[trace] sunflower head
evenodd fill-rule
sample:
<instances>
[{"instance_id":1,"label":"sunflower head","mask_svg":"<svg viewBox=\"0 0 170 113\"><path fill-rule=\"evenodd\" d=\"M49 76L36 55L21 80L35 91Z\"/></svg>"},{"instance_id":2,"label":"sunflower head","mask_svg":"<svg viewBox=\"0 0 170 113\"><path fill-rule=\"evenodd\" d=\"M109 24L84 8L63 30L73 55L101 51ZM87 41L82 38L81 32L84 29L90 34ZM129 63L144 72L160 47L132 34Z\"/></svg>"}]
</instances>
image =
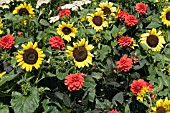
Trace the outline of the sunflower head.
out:
<instances>
[{"instance_id":1,"label":"sunflower head","mask_svg":"<svg viewBox=\"0 0 170 113\"><path fill-rule=\"evenodd\" d=\"M93 14L90 14L90 16L87 16L89 23L89 25L93 27L96 31L97 32L101 31L102 29L103 31L103 27L107 27L108 26L108 22L106 21L104 21L104 17L105 19L103 12L104 11L98 11Z\"/></svg>"},{"instance_id":2,"label":"sunflower head","mask_svg":"<svg viewBox=\"0 0 170 113\"><path fill-rule=\"evenodd\" d=\"M75 23L67 24L64 22L62 22L62 25L61 23L57 29L57 33L62 36L62 38L68 42L72 41L71 40L71 37L75 38L77 30L77 28L74 28L73 25Z\"/></svg>"},{"instance_id":3,"label":"sunflower head","mask_svg":"<svg viewBox=\"0 0 170 113\"><path fill-rule=\"evenodd\" d=\"M170 112L170 100L168 100L167 96L164 101L161 99L160 99L157 101L155 106L153 107L151 107L150 111L153 111L149 113L166 113Z\"/></svg>"},{"instance_id":4,"label":"sunflower head","mask_svg":"<svg viewBox=\"0 0 170 113\"><path fill-rule=\"evenodd\" d=\"M88 45L88 41L84 40L86 39L85 38L81 39L78 43L73 43L73 47L69 46L67 46L67 50L66 50L68 58L70 56L72 56L74 58L74 62L77 67L80 68L85 66L89 67L89 64L92 64L92 59L93 55L89 52L95 47L91 45Z\"/></svg>"},{"instance_id":5,"label":"sunflower head","mask_svg":"<svg viewBox=\"0 0 170 113\"><path fill-rule=\"evenodd\" d=\"M162 31L161 33L161 31L156 32L158 31L154 28L152 30L148 30L148 32L141 35L140 41L142 41L139 43L144 44L150 49L153 51L160 51L164 46L162 45L166 43L163 36L161 36Z\"/></svg>"},{"instance_id":6,"label":"sunflower head","mask_svg":"<svg viewBox=\"0 0 170 113\"><path fill-rule=\"evenodd\" d=\"M18 50L18 55L16 57L17 62L19 63L18 66L21 66L22 69L26 69L26 71L32 71L32 68L35 67L36 69L40 68L40 64L41 65L43 60L45 56L45 54L43 54L43 51L37 47L38 45L36 41L34 44L32 42L28 42L28 44L27 45L23 44L21 45L23 48L23 50Z\"/></svg>"},{"instance_id":7,"label":"sunflower head","mask_svg":"<svg viewBox=\"0 0 170 113\"><path fill-rule=\"evenodd\" d=\"M24 2L25 3L18 5L20 6L15 7L14 11L13 9L13 14L17 14L21 16L29 15L31 17L35 16L34 15L34 11L33 13L34 8L32 8L31 4L27 4Z\"/></svg>"},{"instance_id":8,"label":"sunflower head","mask_svg":"<svg viewBox=\"0 0 170 113\"><path fill-rule=\"evenodd\" d=\"M115 14L117 10L116 11L116 7L113 7L113 3L111 2L105 1L107 2L100 3L99 6L101 8L96 8L97 11L103 11L104 15L108 16L109 15L114 16L115 18Z\"/></svg>"},{"instance_id":9,"label":"sunflower head","mask_svg":"<svg viewBox=\"0 0 170 113\"><path fill-rule=\"evenodd\" d=\"M161 19L162 17L162 21L165 25L170 26L170 7L163 9L163 11L160 17Z\"/></svg>"}]
</instances>

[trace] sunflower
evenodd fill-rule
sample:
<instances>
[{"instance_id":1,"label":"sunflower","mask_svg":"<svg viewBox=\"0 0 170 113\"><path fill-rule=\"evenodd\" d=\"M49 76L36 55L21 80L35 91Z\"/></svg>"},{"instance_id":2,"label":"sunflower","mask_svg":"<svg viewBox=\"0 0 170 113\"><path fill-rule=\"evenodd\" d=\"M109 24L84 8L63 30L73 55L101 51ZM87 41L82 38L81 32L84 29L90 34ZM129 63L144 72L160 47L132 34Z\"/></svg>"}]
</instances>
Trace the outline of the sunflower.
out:
<instances>
[{"instance_id":1,"label":"sunflower","mask_svg":"<svg viewBox=\"0 0 170 113\"><path fill-rule=\"evenodd\" d=\"M31 17L35 16L34 15L34 11L33 13L34 8L32 8L31 4L26 4L24 1L24 4L20 4L19 6L15 7L14 11L13 9L13 14L19 14L21 16L29 15Z\"/></svg>"},{"instance_id":2,"label":"sunflower","mask_svg":"<svg viewBox=\"0 0 170 113\"><path fill-rule=\"evenodd\" d=\"M104 11L97 11L99 12L94 12L96 13L89 15L91 16L87 16L89 23L89 25L93 27L96 31L97 32L101 31L102 29L103 31L103 27L107 27L108 26L108 22L106 21L104 21L104 17L105 19L103 12Z\"/></svg>"},{"instance_id":3,"label":"sunflower","mask_svg":"<svg viewBox=\"0 0 170 113\"><path fill-rule=\"evenodd\" d=\"M37 47L38 45L38 43L36 42L33 44L32 42L28 42L28 44L26 45L22 44L21 46L23 47L23 50L18 50L18 55L16 57L17 62L19 63L18 66L21 66L22 69L26 69L26 71L30 71L31 72L33 67L37 68L36 69L40 68L40 64L41 66L43 59L44 61L45 54L43 54L43 51Z\"/></svg>"},{"instance_id":4,"label":"sunflower","mask_svg":"<svg viewBox=\"0 0 170 113\"><path fill-rule=\"evenodd\" d=\"M107 15L115 16L113 17L117 16L115 14L117 11L116 7L113 7L113 3L111 2L105 1L107 2L100 3L99 6L101 8L96 8L96 11L103 11L104 13L104 15L109 16Z\"/></svg>"},{"instance_id":5,"label":"sunflower","mask_svg":"<svg viewBox=\"0 0 170 113\"><path fill-rule=\"evenodd\" d=\"M159 31L158 33L154 27L152 30L148 30L148 32L141 35L142 38L140 39L141 43L141 44L145 44L148 48L154 51L159 51L165 46L161 45L166 43L163 36L161 36L161 33L163 32Z\"/></svg>"},{"instance_id":6,"label":"sunflower","mask_svg":"<svg viewBox=\"0 0 170 113\"><path fill-rule=\"evenodd\" d=\"M89 67L89 64L93 65L92 64L92 59L93 55L89 52L95 47L92 45L88 45L88 41L84 40L86 39L85 38L81 39L78 43L73 43L73 46L75 47L67 46L67 50L66 50L68 58L69 56L73 56L74 57L74 61L75 65L79 68L86 66Z\"/></svg>"},{"instance_id":7,"label":"sunflower","mask_svg":"<svg viewBox=\"0 0 170 113\"><path fill-rule=\"evenodd\" d=\"M159 17L162 18L162 21L165 25L170 26L170 7L163 9L162 15Z\"/></svg>"},{"instance_id":8,"label":"sunflower","mask_svg":"<svg viewBox=\"0 0 170 113\"><path fill-rule=\"evenodd\" d=\"M167 99L169 98L165 98L164 102L162 99L160 99L156 102L156 106L155 107L151 107L151 110L149 111L153 111L148 113L170 113L170 100Z\"/></svg>"},{"instance_id":9,"label":"sunflower","mask_svg":"<svg viewBox=\"0 0 170 113\"><path fill-rule=\"evenodd\" d=\"M57 33L62 36L63 39L64 37L64 41L65 39L68 43L69 42L71 41L71 37L75 38L76 32L77 32L77 28L75 28L73 27L73 23L69 24L66 24L65 22L61 22L63 23L59 25L59 28L57 28Z\"/></svg>"},{"instance_id":10,"label":"sunflower","mask_svg":"<svg viewBox=\"0 0 170 113\"><path fill-rule=\"evenodd\" d=\"M0 78L2 78L2 76L3 76L7 73L5 71L1 73L0 74Z\"/></svg>"}]
</instances>

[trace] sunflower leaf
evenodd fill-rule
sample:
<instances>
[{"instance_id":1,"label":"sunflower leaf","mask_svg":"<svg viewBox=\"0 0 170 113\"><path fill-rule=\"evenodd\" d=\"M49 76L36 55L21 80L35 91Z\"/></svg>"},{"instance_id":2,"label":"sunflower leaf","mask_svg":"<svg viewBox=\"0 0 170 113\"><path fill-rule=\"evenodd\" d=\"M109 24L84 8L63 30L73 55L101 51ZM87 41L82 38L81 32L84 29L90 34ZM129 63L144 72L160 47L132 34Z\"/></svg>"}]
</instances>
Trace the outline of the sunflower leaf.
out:
<instances>
[{"instance_id":1,"label":"sunflower leaf","mask_svg":"<svg viewBox=\"0 0 170 113\"><path fill-rule=\"evenodd\" d=\"M7 105L2 105L4 104L0 103L0 113L9 113L9 109Z\"/></svg>"},{"instance_id":2,"label":"sunflower leaf","mask_svg":"<svg viewBox=\"0 0 170 113\"><path fill-rule=\"evenodd\" d=\"M50 24L44 19L40 19L40 24L45 26L49 26Z\"/></svg>"},{"instance_id":3,"label":"sunflower leaf","mask_svg":"<svg viewBox=\"0 0 170 113\"><path fill-rule=\"evenodd\" d=\"M27 96L20 94L22 93L16 92L12 92L12 96L11 103L13 109L15 113L33 113L39 105L39 96L38 89L36 87L32 87L30 90L30 95L25 95Z\"/></svg>"},{"instance_id":4,"label":"sunflower leaf","mask_svg":"<svg viewBox=\"0 0 170 113\"><path fill-rule=\"evenodd\" d=\"M145 28L157 28L161 26L162 25L156 22L152 22Z\"/></svg>"},{"instance_id":5,"label":"sunflower leaf","mask_svg":"<svg viewBox=\"0 0 170 113\"><path fill-rule=\"evenodd\" d=\"M106 57L111 51L111 48L107 45L103 45L101 49L99 51L100 55L99 59L103 61Z\"/></svg>"},{"instance_id":6,"label":"sunflower leaf","mask_svg":"<svg viewBox=\"0 0 170 113\"><path fill-rule=\"evenodd\" d=\"M14 74L14 70L12 71L8 74L5 74L0 80L0 86L1 86L8 81L10 81L14 79L14 78L18 76L18 74Z\"/></svg>"}]
</instances>

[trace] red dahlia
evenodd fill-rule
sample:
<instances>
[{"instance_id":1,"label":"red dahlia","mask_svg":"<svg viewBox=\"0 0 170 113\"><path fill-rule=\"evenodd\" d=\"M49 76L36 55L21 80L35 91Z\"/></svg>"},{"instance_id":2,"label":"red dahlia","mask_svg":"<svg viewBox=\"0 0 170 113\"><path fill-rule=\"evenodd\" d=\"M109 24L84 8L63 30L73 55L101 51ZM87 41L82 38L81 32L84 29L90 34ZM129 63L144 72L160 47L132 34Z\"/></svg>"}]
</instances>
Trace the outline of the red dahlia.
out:
<instances>
[{"instance_id":1,"label":"red dahlia","mask_svg":"<svg viewBox=\"0 0 170 113\"><path fill-rule=\"evenodd\" d=\"M51 47L54 49L60 49L64 47L65 45L64 40L62 39L58 36L54 36L50 38L49 44L51 44Z\"/></svg>"},{"instance_id":2,"label":"red dahlia","mask_svg":"<svg viewBox=\"0 0 170 113\"><path fill-rule=\"evenodd\" d=\"M119 111L115 110L110 110L112 111L108 111L108 113L121 113Z\"/></svg>"},{"instance_id":3,"label":"red dahlia","mask_svg":"<svg viewBox=\"0 0 170 113\"><path fill-rule=\"evenodd\" d=\"M142 3L137 3L135 7L136 11L141 14L146 14L146 11L148 7L149 6Z\"/></svg>"},{"instance_id":4,"label":"red dahlia","mask_svg":"<svg viewBox=\"0 0 170 113\"><path fill-rule=\"evenodd\" d=\"M4 36L0 39L0 47L2 47L4 49L11 49L15 42L15 38L10 34L8 34Z\"/></svg>"},{"instance_id":5,"label":"red dahlia","mask_svg":"<svg viewBox=\"0 0 170 113\"><path fill-rule=\"evenodd\" d=\"M133 15L129 15L125 17L125 21L124 21L127 26L135 26L137 24L137 20L135 16Z\"/></svg>"},{"instance_id":6,"label":"red dahlia","mask_svg":"<svg viewBox=\"0 0 170 113\"><path fill-rule=\"evenodd\" d=\"M154 86L150 84L151 83L145 81L142 79L137 79L139 80L135 80L131 83L130 87L131 86L130 90L135 94L133 95L136 95L140 92L143 87L148 87L150 91L154 88Z\"/></svg>"},{"instance_id":7,"label":"red dahlia","mask_svg":"<svg viewBox=\"0 0 170 113\"><path fill-rule=\"evenodd\" d=\"M124 56L120 58L120 60L116 62L117 68L120 72L124 71L125 72L129 71L132 67L132 65L133 63L131 58L128 58L128 56L126 53Z\"/></svg>"},{"instance_id":8,"label":"red dahlia","mask_svg":"<svg viewBox=\"0 0 170 113\"><path fill-rule=\"evenodd\" d=\"M61 19L63 16L65 16L69 17L71 13L70 10L66 9L64 9L60 11L58 15Z\"/></svg>"},{"instance_id":9,"label":"red dahlia","mask_svg":"<svg viewBox=\"0 0 170 113\"><path fill-rule=\"evenodd\" d=\"M65 79L64 83L67 87L68 85L68 90L71 91L77 91L81 89L84 83L84 77L79 73L75 73L77 74L71 74L65 77Z\"/></svg>"},{"instance_id":10,"label":"red dahlia","mask_svg":"<svg viewBox=\"0 0 170 113\"><path fill-rule=\"evenodd\" d=\"M118 44L122 47L130 47L132 43L132 38L127 36L123 36L118 39Z\"/></svg>"},{"instance_id":11,"label":"red dahlia","mask_svg":"<svg viewBox=\"0 0 170 113\"><path fill-rule=\"evenodd\" d=\"M117 18L119 20L125 20L125 17L129 15L128 12L124 11L120 11L117 15L116 19Z\"/></svg>"}]
</instances>

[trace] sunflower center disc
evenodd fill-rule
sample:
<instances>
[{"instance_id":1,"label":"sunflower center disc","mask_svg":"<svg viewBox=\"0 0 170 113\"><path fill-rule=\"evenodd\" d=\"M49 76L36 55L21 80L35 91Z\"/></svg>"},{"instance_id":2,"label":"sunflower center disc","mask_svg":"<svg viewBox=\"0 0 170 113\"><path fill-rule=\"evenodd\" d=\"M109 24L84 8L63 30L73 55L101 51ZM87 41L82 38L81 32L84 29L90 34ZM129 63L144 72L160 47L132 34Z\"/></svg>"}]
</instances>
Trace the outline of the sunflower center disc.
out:
<instances>
[{"instance_id":1,"label":"sunflower center disc","mask_svg":"<svg viewBox=\"0 0 170 113\"><path fill-rule=\"evenodd\" d=\"M32 49L29 49L25 51L23 55L23 59L25 63L30 64L35 64L37 62L38 58L38 54L36 50Z\"/></svg>"},{"instance_id":2,"label":"sunflower center disc","mask_svg":"<svg viewBox=\"0 0 170 113\"><path fill-rule=\"evenodd\" d=\"M94 16L92 20L95 25L98 26L102 25L102 17L98 16Z\"/></svg>"},{"instance_id":3,"label":"sunflower center disc","mask_svg":"<svg viewBox=\"0 0 170 113\"><path fill-rule=\"evenodd\" d=\"M76 48L73 52L73 55L76 61L80 62L84 61L87 57L87 51L85 47L78 47L80 48Z\"/></svg>"},{"instance_id":4,"label":"sunflower center disc","mask_svg":"<svg viewBox=\"0 0 170 113\"><path fill-rule=\"evenodd\" d=\"M25 8L21 8L18 13L20 16L27 15L29 15L29 13L27 9Z\"/></svg>"},{"instance_id":5,"label":"sunflower center disc","mask_svg":"<svg viewBox=\"0 0 170 113\"><path fill-rule=\"evenodd\" d=\"M104 10L104 14L110 14L111 12L111 11L108 7L104 7L103 12Z\"/></svg>"},{"instance_id":6,"label":"sunflower center disc","mask_svg":"<svg viewBox=\"0 0 170 113\"><path fill-rule=\"evenodd\" d=\"M161 107L159 107L158 109L157 107L156 113L166 113L166 112L165 108Z\"/></svg>"},{"instance_id":7,"label":"sunflower center disc","mask_svg":"<svg viewBox=\"0 0 170 113\"><path fill-rule=\"evenodd\" d=\"M64 27L62 30L62 32L66 35L70 34L71 33L71 29L67 27Z\"/></svg>"},{"instance_id":8,"label":"sunflower center disc","mask_svg":"<svg viewBox=\"0 0 170 113\"><path fill-rule=\"evenodd\" d=\"M146 41L149 46L152 47L156 47L159 41L158 37L154 35L149 35L151 36L148 36Z\"/></svg>"},{"instance_id":9,"label":"sunflower center disc","mask_svg":"<svg viewBox=\"0 0 170 113\"><path fill-rule=\"evenodd\" d=\"M170 20L170 12L167 12L166 15L166 19L169 20Z\"/></svg>"}]
</instances>

